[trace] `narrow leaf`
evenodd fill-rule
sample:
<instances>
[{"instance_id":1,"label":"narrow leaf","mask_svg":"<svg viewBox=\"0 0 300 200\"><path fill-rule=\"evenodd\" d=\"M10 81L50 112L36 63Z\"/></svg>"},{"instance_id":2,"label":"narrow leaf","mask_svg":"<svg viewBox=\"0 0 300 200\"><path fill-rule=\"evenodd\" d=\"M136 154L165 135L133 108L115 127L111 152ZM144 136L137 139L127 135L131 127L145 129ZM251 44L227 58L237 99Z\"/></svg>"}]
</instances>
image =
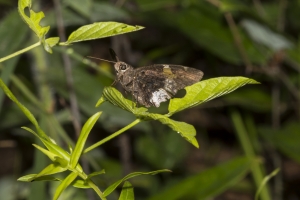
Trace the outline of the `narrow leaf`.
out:
<instances>
[{"instance_id":1,"label":"narrow leaf","mask_svg":"<svg viewBox=\"0 0 300 200\"><path fill-rule=\"evenodd\" d=\"M45 176L49 175L59 173L67 170L67 168L65 168L61 167L58 163L51 163L51 164L44 168L39 174L35 174L35 176L29 175L31 176L27 176L27 181L32 181L43 180L45 180L40 178L42 177L47 177L44 179L48 179L50 178ZM52 179L51 177L50 179Z\"/></svg>"},{"instance_id":2,"label":"narrow leaf","mask_svg":"<svg viewBox=\"0 0 300 200\"><path fill-rule=\"evenodd\" d=\"M63 191L75 180L78 175L77 173L73 172L71 172L60 184L56 190L56 191L54 195L53 200L57 200Z\"/></svg>"},{"instance_id":3,"label":"narrow leaf","mask_svg":"<svg viewBox=\"0 0 300 200\"><path fill-rule=\"evenodd\" d=\"M45 16L43 12L42 11L37 13L32 10L31 7L31 0L19 0L18 5L18 11L22 18L35 33L38 36L40 40L44 38L47 32L49 31L50 27L51 26L42 27L40 24L41 21L44 17ZM30 16L29 17L25 14L24 9L27 8L28 8L30 12Z\"/></svg>"},{"instance_id":4,"label":"narrow leaf","mask_svg":"<svg viewBox=\"0 0 300 200\"><path fill-rule=\"evenodd\" d=\"M129 181L125 181L123 186L122 191L120 195L119 200L134 200L134 193L133 188Z\"/></svg>"},{"instance_id":5,"label":"narrow leaf","mask_svg":"<svg viewBox=\"0 0 300 200\"><path fill-rule=\"evenodd\" d=\"M183 110L189 108L194 107L218 97L229 93L247 84L260 84L255 80L243 77L220 77L218 78L214 78L199 82L191 86L185 87L186 95L182 98L175 98L170 100L169 109L168 107L169 112L168 115L170 116L175 113Z\"/></svg>"},{"instance_id":6,"label":"narrow leaf","mask_svg":"<svg viewBox=\"0 0 300 200\"><path fill-rule=\"evenodd\" d=\"M255 195L255 200L258 200L259 198L259 196L262 190L269 180L273 177L277 175L280 170L278 167L277 169L276 169L270 174L264 178L259 187Z\"/></svg>"},{"instance_id":7,"label":"narrow leaf","mask_svg":"<svg viewBox=\"0 0 300 200\"><path fill-rule=\"evenodd\" d=\"M92 187L90 186L89 186L87 182L81 179L79 180L75 180L72 184L72 186L77 188L84 189L88 189Z\"/></svg>"},{"instance_id":8,"label":"narrow leaf","mask_svg":"<svg viewBox=\"0 0 300 200\"><path fill-rule=\"evenodd\" d=\"M55 161L56 161L56 158L60 156L47 150L39 146L40 145L33 144L34 148L35 147L47 156L48 156L50 160Z\"/></svg>"},{"instance_id":9,"label":"narrow leaf","mask_svg":"<svg viewBox=\"0 0 300 200\"><path fill-rule=\"evenodd\" d=\"M40 137L44 138L45 140L49 140L48 136L45 134L38 124L37 120L35 118L29 110L17 100L17 99L8 88L0 78L0 86L7 96L14 102L15 102L20 109L31 122L35 127Z\"/></svg>"},{"instance_id":10,"label":"narrow leaf","mask_svg":"<svg viewBox=\"0 0 300 200\"><path fill-rule=\"evenodd\" d=\"M82 129L79 137L73 152L72 151L71 157L70 164L72 168L75 168L81 155L82 154L85 143L90 132L94 125L97 121L102 113L103 112L98 112L88 119L86 123L84 125Z\"/></svg>"},{"instance_id":11,"label":"narrow leaf","mask_svg":"<svg viewBox=\"0 0 300 200\"><path fill-rule=\"evenodd\" d=\"M126 33L143 29L145 27L137 26L133 26L121 23L115 22L99 22L83 26L76 30L76 31L72 32L68 39L65 43L60 43L63 45L68 45L75 42L90 40L102 38Z\"/></svg>"},{"instance_id":12,"label":"narrow leaf","mask_svg":"<svg viewBox=\"0 0 300 200\"><path fill-rule=\"evenodd\" d=\"M61 181L61 179L55 177L50 175L42 176L35 179L33 178L38 174L31 174L23 176L16 180L24 182L39 181Z\"/></svg>"},{"instance_id":13,"label":"narrow leaf","mask_svg":"<svg viewBox=\"0 0 300 200\"><path fill-rule=\"evenodd\" d=\"M124 181L125 181L136 176L143 175L155 175L159 173L166 172L171 172L170 170L164 169L162 170L160 170L148 172L134 172L129 174L122 179L118 181L117 181L111 185L103 192L104 196L107 196L115 190L118 186L119 185Z\"/></svg>"},{"instance_id":14,"label":"narrow leaf","mask_svg":"<svg viewBox=\"0 0 300 200\"><path fill-rule=\"evenodd\" d=\"M105 170L103 169L100 171L94 172L88 175L88 178L90 178L98 175L105 174Z\"/></svg>"}]
</instances>

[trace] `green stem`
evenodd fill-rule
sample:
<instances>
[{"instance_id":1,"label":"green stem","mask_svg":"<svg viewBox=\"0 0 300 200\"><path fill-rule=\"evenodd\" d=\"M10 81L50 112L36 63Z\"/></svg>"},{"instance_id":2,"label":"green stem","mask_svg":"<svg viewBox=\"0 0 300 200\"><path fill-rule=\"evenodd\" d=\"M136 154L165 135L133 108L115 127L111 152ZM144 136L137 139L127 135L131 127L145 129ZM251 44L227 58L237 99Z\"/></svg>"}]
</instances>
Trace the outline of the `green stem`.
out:
<instances>
[{"instance_id":1,"label":"green stem","mask_svg":"<svg viewBox=\"0 0 300 200\"><path fill-rule=\"evenodd\" d=\"M30 50L40 45L41 43L40 41L30 46L18 51L14 53L4 57L0 59L0 63L11 58L21 54Z\"/></svg>"},{"instance_id":2,"label":"green stem","mask_svg":"<svg viewBox=\"0 0 300 200\"><path fill-rule=\"evenodd\" d=\"M83 153L86 153L101 145L106 142L110 140L124 132L134 126L140 122L142 121L139 119L137 119L131 123L123 128L107 137L100 141L96 143L85 149Z\"/></svg>"},{"instance_id":3,"label":"green stem","mask_svg":"<svg viewBox=\"0 0 300 200\"><path fill-rule=\"evenodd\" d=\"M248 135L248 131L244 125L244 123L240 114L237 110L232 110L230 114L231 115L231 119L236 130L237 135L239 139L241 145L247 157L252 160L256 159L256 153L250 139ZM255 183L258 189L263 180L265 175L261 167L258 162L253 162L253 164L251 170L254 180ZM271 199L270 194L267 188L266 187L261 190L260 196L262 200L269 200Z\"/></svg>"}]
</instances>

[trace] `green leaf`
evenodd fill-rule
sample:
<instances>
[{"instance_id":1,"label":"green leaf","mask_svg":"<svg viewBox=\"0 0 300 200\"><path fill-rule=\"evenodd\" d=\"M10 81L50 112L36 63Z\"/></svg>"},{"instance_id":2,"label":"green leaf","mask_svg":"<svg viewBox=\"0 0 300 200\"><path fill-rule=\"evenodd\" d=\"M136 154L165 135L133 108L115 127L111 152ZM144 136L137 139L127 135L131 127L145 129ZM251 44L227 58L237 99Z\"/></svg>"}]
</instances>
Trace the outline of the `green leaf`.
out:
<instances>
[{"instance_id":1,"label":"green leaf","mask_svg":"<svg viewBox=\"0 0 300 200\"><path fill-rule=\"evenodd\" d=\"M120 195L119 200L134 200L134 193L132 185L129 183L131 182L125 181Z\"/></svg>"},{"instance_id":2,"label":"green leaf","mask_svg":"<svg viewBox=\"0 0 300 200\"><path fill-rule=\"evenodd\" d=\"M51 37L53 38L49 38L45 40L42 40L42 44L43 44L45 50L51 54L52 54L53 50L52 52L52 47L57 45L60 39L59 37Z\"/></svg>"},{"instance_id":3,"label":"green leaf","mask_svg":"<svg viewBox=\"0 0 300 200\"><path fill-rule=\"evenodd\" d=\"M118 90L114 88L109 86L110 87L104 87L102 96L97 103L97 105L101 104L106 100L107 100L114 105L115 105L134 114L138 114L143 115L141 114L145 112L149 109L142 107L138 108L134 102L129 100L125 98L124 97Z\"/></svg>"},{"instance_id":4,"label":"green leaf","mask_svg":"<svg viewBox=\"0 0 300 200\"><path fill-rule=\"evenodd\" d=\"M88 189L92 187L90 186L89 185L86 181L85 181L81 179L79 180L77 180L73 181L72 186L77 188L84 189Z\"/></svg>"},{"instance_id":5,"label":"green leaf","mask_svg":"<svg viewBox=\"0 0 300 200\"><path fill-rule=\"evenodd\" d=\"M100 171L94 172L88 175L88 178L90 178L98 175L105 174L105 169L103 169Z\"/></svg>"},{"instance_id":6,"label":"green leaf","mask_svg":"<svg viewBox=\"0 0 300 200\"><path fill-rule=\"evenodd\" d=\"M38 174L31 174L23 176L16 180L24 182L39 181L61 181L61 179L55 177L50 175L42 176L35 179L33 178Z\"/></svg>"},{"instance_id":7,"label":"green leaf","mask_svg":"<svg viewBox=\"0 0 300 200\"><path fill-rule=\"evenodd\" d=\"M43 131L38 124L37 120L35 118L31 112L23 105L22 105L12 93L9 89L0 78L0 86L7 96L14 102L15 102L20 109L31 122L35 127L40 137L42 137L44 139L49 141L49 139L48 137Z\"/></svg>"},{"instance_id":8,"label":"green leaf","mask_svg":"<svg viewBox=\"0 0 300 200\"><path fill-rule=\"evenodd\" d=\"M185 180L181 180L179 183L168 188L164 191L158 194L151 197L150 200L180 199L213 199L213 197L231 187L240 181L246 174L250 170L252 161L244 157L240 157L232 160L213 168L211 168L191 177L186 178Z\"/></svg>"},{"instance_id":9,"label":"green leaf","mask_svg":"<svg viewBox=\"0 0 300 200\"><path fill-rule=\"evenodd\" d=\"M53 200L57 200L63 191L75 180L78 175L77 173L73 172L71 172L60 184L57 188L53 198Z\"/></svg>"},{"instance_id":10,"label":"green leaf","mask_svg":"<svg viewBox=\"0 0 300 200\"><path fill-rule=\"evenodd\" d=\"M98 112L88 119L86 123L84 125L82 129L74 150L71 155L70 164L72 168L75 168L78 163L78 161L83 151L84 146L88 136L91 130L99 118L102 113L103 112Z\"/></svg>"},{"instance_id":11,"label":"green leaf","mask_svg":"<svg viewBox=\"0 0 300 200\"><path fill-rule=\"evenodd\" d=\"M118 186L119 185L124 181L125 181L136 176L143 175L155 175L159 173L166 172L171 172L170 170L164 169L162 170L160 170L148 172L134 172L129 174L122 179L118 181L117 181L111 185L103 192L104 196L107 196L115 190Z\"/></svg>"},{"instance_id":12,"label":"green leaf","mask_svg":"<svg viewBox=\"0 0 300 200\"><path fill-rule=\"evenodd\" d=\"M52 161L56 161L56 158L59 157L60 157L60 156L45 149L39 146L40 145L33 144L34 148L35 147L51 159Z\"/></svg>"},{"instance_id":13,"label":"green leaf","mask_svg":"<svg viewBox=\"0 0 300 200\"><path fill-rule=\"evenodd\" d=\"M199 145L195 137L196 135L196 131L194 127L194 126L191 125L184 122L179 122L171 119L164 115L158 114L154 114L146 112L142 114L143 117L147 117L152 119L157 120L173 129L174 131L178 133L185 139L193 145L198 148L199 148Z\"/></svg>"},{"instance_id":14,"label":"green leaf","mask_svg":"<svg viewBox=\"0 0 300 200\"><path fill-rule=\"evenodd\" d=\"M32 10L31 7L31 0L19 0L18 5L18 11L22 18L35 33L39 38L40 40L44 39L45 36L48 31L49 31L50 27L51 26L42 27L40 24L40 22L44 17L45 16L43 12L42 11L37 13ZM24 9L27 8L27 6L30 12L30 16L29 17L25 14Z\"/></svg>"},{"instance_id":15,"label":"green leaf","mask_svg":"<svg viewBox=\"0 0 300 200\"><path fill-rule=\"evenodd\" d=\"M169 112L168 115L170 116L177 112L181 111L188 108L194 107L218 97L229 93L246 84L260 84L255 80L243 77L220 77L218 78L214 78L202 81L190 86L186 87L185 86L186 94L183 98L175 98L170 100L169 109L168 107Z\"/></svg>"},{"instance_id":16,"label":"green leaf","mask_svg":"<svg viewBox=\"0 0 300 200\"><path fill-rule=\"evenodd\" d=\"M100 99L103 101L106 99L113 104L129 112L133 113L136 117L141 119L144 120L157 120L166 125L167 125L179 134L196 147L199 148L199 146L197 141L195 137L196 136L196 132L195 128L191 125L183 122L178 122L167 117L169 116L159 114L151 113L147 112L148 109L143 107L138 108L135 103L129 100L124 98L124 97L119 91L112 87L105 87L103 91L103 95Z\"/></svg>"},{"instance_id":17,"label":"green leaf","mask_svg":"<svg viewBox=\"0 0 300 200\"><path fill-rule=\"evenodd\" d=\"M277 169L276 169L270 174L264 178L259 187L255 195L255 200L259 200L259 196L262 190L269 180L273 177L277 175L280 170L278 167Z\"/></svg>"},{"instance_id":18,"label":"green leaf","mask_svg":"<svg viewBox=\"0 0 300 200\"><path fill-rule=\"evenodd\" d=\"M42 181L51 179L52 180L54 178L50 178L48 175L59 173L67 170L67 168L65 168L61 167L58 163L51 163L51 164L44 168L40 173L36 174L31 174L24 177L18 178L22 180L19 181L24 181L28 182L35 181ZM42 178L43 177L45 178Z\"/></svg>"},{"instance_id":19,"label":"green leaf","mask_svg":"<svg viewBox=\"0 0 300 200\"><path fill-rule=\"evenodd\" d=\"M137 26L133 26L121 23L115 22L99 22L83 26L76 30L76 31L72 32L68 39L65 43L61 43L61 45L68 45L76 42L90 40L103 38L126 33L143 29L145 27Z\"/></svg>"}]
</instances>

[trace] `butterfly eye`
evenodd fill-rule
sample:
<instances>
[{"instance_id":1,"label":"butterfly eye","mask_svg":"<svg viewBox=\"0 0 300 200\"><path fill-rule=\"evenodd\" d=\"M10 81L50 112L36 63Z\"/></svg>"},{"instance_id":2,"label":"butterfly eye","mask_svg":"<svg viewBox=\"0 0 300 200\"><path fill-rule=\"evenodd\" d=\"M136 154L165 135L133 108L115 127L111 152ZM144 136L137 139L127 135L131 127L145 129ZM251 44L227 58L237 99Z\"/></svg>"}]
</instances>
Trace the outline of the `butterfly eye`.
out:
<instances>
[{"instance_id":1,"label":"butterfly eye","mask_svg":"<svg viewBox=\"0 0 300 200\"><path fill-rule=\"evenodd\" d=\"M126 69L126 65L125 64L121 64L120 67L121 70L125 70Z\"/></svg>"}]
</instances>

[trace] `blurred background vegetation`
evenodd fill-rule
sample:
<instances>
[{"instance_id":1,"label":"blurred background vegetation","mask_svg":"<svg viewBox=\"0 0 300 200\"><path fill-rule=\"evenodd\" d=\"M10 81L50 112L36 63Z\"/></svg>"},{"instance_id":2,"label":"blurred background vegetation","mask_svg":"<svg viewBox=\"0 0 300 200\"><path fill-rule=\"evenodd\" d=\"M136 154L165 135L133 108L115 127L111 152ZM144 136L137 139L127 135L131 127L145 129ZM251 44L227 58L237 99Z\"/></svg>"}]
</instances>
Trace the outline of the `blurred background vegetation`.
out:
<instances>
[{"instance_id":1,"label":"blurred background vegetation","mask_svg":"<svg viewBox=\"0 0 300 200\"><path fill-rule=\"evenodd\" d=\"M86 166L91 172L104 168L107 174L94 179L98 186L104 188L128 173L135 171L147 171L168 168L174 173L138 177L130 180L134 187L136 199L213 199L244 200L253 199L262 178L277 168L282 169L268 184L260 199L293 200L300 199L300 126L299 121L300 109L300 54L299 37L300 25L299 18L300 0L114 0L107 1L95 0L55 0L51 1L33 0L35 11L42 10L46 16L42 21L44 25L51 25L49 37L56 36L67 36L78 27L95 22L104 21L115 21L147 27L140 31L104 39L78 43L67 48L55 47L52 54L48 54L40 47L20 56L15 57L1 64L1 77L10 87L19 100L32 111L47 134L67 149L69 144L76 140L80 126L86 119L97 111L102 110L103 114L90 135L89 144L94 143L123 127L134 120L134 116L107 103L96 109L95 105L102 92L103 87L111 84L114 79L114 72L111 63L84 60L88 55L111 60L107 49L113 48L122 60L136 67L154 64L177 64L196 68L204 71L204 79L225 76L245 76L259 81L262 85L248 85L228 95L175 115L173 119L189 123L195 126L200 149L196 149L169 128L155 121L142 123L115 139L88 154ZM15 180L24 174L35 173L44 168L49 162L45 156L38 153L31 144L38 141L19 127L31 125L20 110L0 91L0 189L1 199L46 199L50 197L56 185L52 183L20 183ZM0 58L37 42L36 37L21 19L17 11L17 0L0 0ZM92 193L72 188L63 193L62 199L95 199ZM168 107L166 102L160 108L153 111L164 113ZM258 163L245 166L244 157ZM117 199L117 191L108 198ZM74 101L73 89L77 97ZM67 69L72 66L72 73Z\"/></svg>"}]
</instances>

